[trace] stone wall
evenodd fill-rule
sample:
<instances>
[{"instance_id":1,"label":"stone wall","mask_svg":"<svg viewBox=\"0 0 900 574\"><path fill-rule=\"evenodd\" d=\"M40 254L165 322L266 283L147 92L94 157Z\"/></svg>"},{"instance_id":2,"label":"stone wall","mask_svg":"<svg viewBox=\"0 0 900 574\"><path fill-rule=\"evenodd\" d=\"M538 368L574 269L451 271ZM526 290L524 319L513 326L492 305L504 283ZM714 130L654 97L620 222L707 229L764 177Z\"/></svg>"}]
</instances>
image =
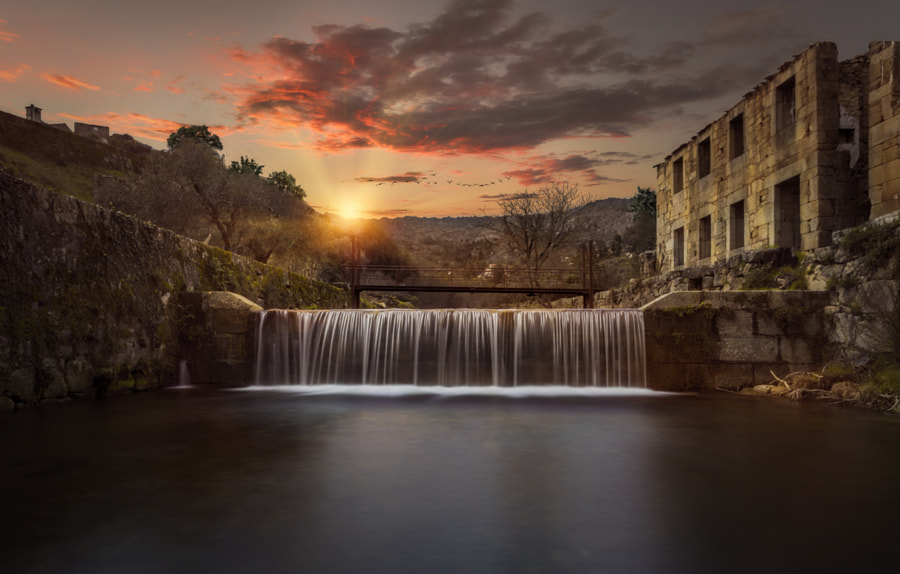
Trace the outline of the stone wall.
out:
<instances>
[{"instance_id":1,"label":"stone wall","mask_svg":"<svg viewBox=\"0 0 900 574\"><path fill-rule=\"evenodd\" d=\"M780 291L747 291L713 292L685 291L666 295L643 307L646 337L648 386L657 390L711 390L717 387L735 389L771 381L774 373L782 377L792 372L819 369L826 360L826 345L830 332L824 311L831 298L827 292Z\"/></svg>"},{"instance_id":2,"label":"stone wall","mask_svg":"<svg viewBox=\"0 0 900 574\"><path fill-rule=\"evenodd\" d=\"M870 130L869 145L870 149L869 192L872 219L900 210L900 45L896 42L874 42L870 45L871 63L869 70L869 118Z\"/></svg>"},{"instance_id":3,"label":"stone wall","mask_svg":"<svg viewBox=\"0 0 900 574\"><path fill-rule=\"evenodd\" d=\"M648 345L665 341L655 349L657 370L677 374L671 388L698 389L714 386L731 387L770 382L769 369L779 376L801 369L817 370L834 361L843 360L861 366L874 364L878 358L894 355L900 347L900 219L886 217L860 227L836 233L835 247L821 248L799 258L786 249L754 250L715 264L672 271L630 282L626 287L597 294L595 307L636 308L647 305ZM721 355L742 346L747 352L743 355ZM785 332L774 332L771 325L781 325ZM800 355L804 348L816 353ZM856 241L845 241L855 235Z\"/></svg>"},{"instance_id":4,"label":"stone wall","mask_svg":"<svg viewBox=\"0 0 900 574\"><path fill-rule=\"evenodd\" d=\"M184 340L196 327L180 295L203 291L231 291L264 308L344 308L349 300L345 291L196 242L122 214L39 188L0 172L0 323L0 408L19 407L50 400L172 385Z\"/></svg>"}]
</instances>

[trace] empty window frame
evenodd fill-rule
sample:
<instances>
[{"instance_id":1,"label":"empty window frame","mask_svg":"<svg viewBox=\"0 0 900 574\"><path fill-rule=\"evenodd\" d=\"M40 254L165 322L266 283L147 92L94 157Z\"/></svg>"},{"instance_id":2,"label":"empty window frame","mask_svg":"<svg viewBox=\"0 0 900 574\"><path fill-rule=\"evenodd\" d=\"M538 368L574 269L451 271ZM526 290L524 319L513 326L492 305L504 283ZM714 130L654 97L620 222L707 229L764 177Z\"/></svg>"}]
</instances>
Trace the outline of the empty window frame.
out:
<instances>
[{"instance_id":1,"label":"empty window frame","mask_svg":"<svg viewBox=\"0 0 900 574\"><path fill-rule=\"evenodd\" d=\"M710 138L706 138L697 144L698 166L698 178L702 178L710 174L711 170L711 147Z\"/></svg>"},{"instance_id":2,"label":"empty window frame","mask_svg":"<svg viewBox=\"0 0 900 574\"><path fill-rule=\"evenodd\" d=\"M699 219L699 251L698 255L701 260L709 258L711 256L712 234L711 216L707 216Z\"/></svg>"},{"instance_id":3,"label":"empty window frame","mask_svg":"<svg viewBox=\"0 0 900 574\"><path fill-rule=\"evenodd\" d=\"M745 147L744 122L744 116L743 113L733 118L729 123L729 140L730 160L741 156L744 152Z\"/></svg>"},{"instance_id":4,"label":"empty window frame","mask_svg":"<svg viewBox=\"0 0 900 574\"><path fill-rule=\"evenodd\" d=\"M729 248L732 250L744 247L745 243L745 216L744 201L742 200L731 205L729 209L729 237L730 243Z\"/></svg>"},{"instance_id":5,"label":"empty window frame","mask_svg":"<svg viewBox=\"0 0 900 574\"><path fill-rule=\"evenodd\" d=\"M775 217L774 226L775 244L780 247L788 247L798 251L801 246L800 186L800 179L798 175L776 185L774 189Z\"/></svg>"},{"instance_id":6,"label":"empty window frame","mask_svg":"<svg viewBox=\"0 0 900 574\"><path fill-rule=\"evenodd\" d=\"M673 232L673 262L675 267L684 266L684 255L685 251L684 240L684 228L680 227Z\"/></svg>"},{"instance_id":7,"label":"empty window frame","mask_svg":"<svg viewBox=\"0 0 900 574\"><path fill-rule=\"evenodd\" d=\"M787 142L792 140L795 131L796 117L796 85L795 78L791 77L776 88L775 99L775 109L776 131L779 136L779 141L783 141Z\"/></svg>"},{"instance_id":8,"label":"empty window frame","mask_svg":"<svg viewBox=\"0 0 900 574\"><path fill-rule=\"evenodd\" d=\"M673 162L673 193L680 193L684 188L684 165L683 158L679 158Z\"/></svg>"}]
</instances>

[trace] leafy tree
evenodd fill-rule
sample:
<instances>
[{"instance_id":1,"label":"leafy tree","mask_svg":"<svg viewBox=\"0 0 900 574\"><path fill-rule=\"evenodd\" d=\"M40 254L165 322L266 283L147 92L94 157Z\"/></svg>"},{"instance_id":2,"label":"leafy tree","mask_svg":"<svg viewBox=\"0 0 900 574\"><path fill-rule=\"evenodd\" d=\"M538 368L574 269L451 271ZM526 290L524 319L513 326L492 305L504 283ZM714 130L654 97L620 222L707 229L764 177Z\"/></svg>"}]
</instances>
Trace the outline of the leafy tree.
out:
<instances>
[{"instance_id":1,"label":"leafy tree","mask_svg":"<svg viewBox=\"0 0 900 574\"><path fill-rule=\"evenodd\" d=\"M257 176L262 176L262 171L264 166L257 163L254 159L241 156L240 158L240 162L232 161L230 166L229 171L239 174L247 174Z\"/></svg>"},{"instance_id":2,"label":"leafy tree","mask_svg":"<svg viewBox=\"0 0 900 574\"><path fill-rule=\"evenodd\" d=\"M294 176L285 171L276 171L270 173L266 180L269 183L279 189L293 194L301 199L305 198L306 193L301 186L297 184Z\"/></svg>"},{"instance_id":3,"label":"leafy tree","mask_svg":"<svg viewBox=\"0 0 900 574\"><path fill-rule=\"evenodd\" d=\"M303 213L305 205L295 197L278 191L257 175L230 173L215 150L205 143L185 141L169 153L156 156L139 176L121 187L113 196L97 199L116 208L198 240L211 240L225 249L248 255L263 261L267 260L278 247L290 239L289 221Z\"/></svg>"},{"instance_id":4,"label":"leafy tree","mask_svg":"<svg viewBox=\"0 0 900 574\"><path fill-rule=\"evenodd\" d=\"M639 214L647 214L655 217L657 212L656 195L655 191L649 188L642 188L638 186L638 190L636 194L629 199L629 211Z\"/></svg>"},{"instance_id":5,"label":"leafy tree","mask_svg":"<svg viewBox=\"0 0 900 574\"><path fill-rule=\"evenodd\" d=\"M632 224L625 230L621 239L631 252L638 253L655 249L656 243L656 193L649 188L638 187L638 191L629 201L629 211L634 213Z\"/></svg>"},{"instance_id":6,"label":"leafy tree","mask_svg":"<svg viewBox=\"0 0 900 574\"><path fill-rule=\"evenodd\" d=\"M177 131L170 134L167 140L168 149L172 151L181 144L188 141L192 141L204 143L214 150L223 151L223 146L219 136L210 132L209 128L205 125L181 126Z\"/></svg>"},{"instance_id":7,"label":"leafy tree","mask_svg":"<svg viewBox=\"0 0 900 574\"><path fill-rule=\"evenodd\" d=\"M577 210L585 205L586 200L576 187L563 182L544 187L535 192L524 192L507 196L499 200L500 215L490 218L489 224L507 244L510 250L520 256L525 266L532 271L538 271L548 260L572 235L574 218Z\"/></svg>"}]
</instances>

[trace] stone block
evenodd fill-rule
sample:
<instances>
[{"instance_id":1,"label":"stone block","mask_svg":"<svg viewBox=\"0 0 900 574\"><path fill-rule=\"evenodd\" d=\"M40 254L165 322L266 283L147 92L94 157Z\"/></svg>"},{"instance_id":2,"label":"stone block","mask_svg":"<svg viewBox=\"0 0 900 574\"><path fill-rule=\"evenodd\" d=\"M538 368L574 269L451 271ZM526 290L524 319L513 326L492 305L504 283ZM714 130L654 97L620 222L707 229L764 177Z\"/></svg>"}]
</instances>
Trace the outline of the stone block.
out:
<instances>
[{"instance_id":1,"label":"stone block","mask_svg":"<svg viewBox=\"0 0 900 574\"><path fill-rule=\"evenodd\" d=\"M228 292L209 292L203 294L203 306L207 319L207 326L217 333L247 333L251 327L249 321L251 313L262 312L262 308L246 298L237 294Z\"/></svg>"},{"instance_id":2,"label":"stone block","mask_svg":"<svg viewBox=\"0 0 900 574\"><path fill-rule=\"evenodd\" d=\"M742 364L718 364L711 370L707 379L707 386L705 390L711 390L715 388L736 389L743 388L755 384L754 372L753 368Z\"/></svg>"},{"instance_id":3,"label":"stone block","mask_svg":"<svg viewBox=\"0 0 900 574\"><path fill-rule=\"evenodd\" d=\"M885 181L900 180L900 159L894 159L890 161L886 161L884 165L885 171Z\"/></svg>"},{"instance_id":4,"label":"stone block","mask_svg":"<svg viewBox=\"0 0 900 574\"><path fill-rule=\"evenodd\" d=\"M815 345L809 339L796 337L782 337L779 341L780 358L784 361L793 364L812 364L817 362L818 354Z\"/></svg>"},{"instance_id":5,"label":"stone block","mask_svg":"<svg viewBox=\"0 0 900 574\"><path fill-rule=\"evenodd\" d=\"M754 314L750 311L727 309L729 310L716 314L716 329L720 336L726 336L735 335L745 337L750 336L754 334Z\"/></svg>"},{"instance_id":6,"label":"stone block","mask_svg":"<svg viewBox=\"0 0 900 574\"><path fill-rule=\"evenodd\" d=\"M824 335L824 324L821 313L816 309L809 309L802 307L783 307L779 309L772 309L757 314L757 334L765 336L781 336L785 335L818 338Z\"/></svg>"},{"instance_id":7,"label":"stone block","mask_svg":"<svg viewBox=\"0 0 900 574\"><path fill-rule=\"evenodd\" d=\"M777 337L750 336L746 337L729 336L721 338L718 347L719 360L727 362L739 362L743 363L762 362L771 362L777 360L779 350Z\"/></svg>"},{"instance_id":8,"label":"stone block","mask_svg":"<svg viewBox=\"0 0 900 574\"><path fill-rule=\"evenodd\" d=\"M891 121L882 121L873 125L872 124L869 130L869 143L870 147L878 146L889 140L896 135L896 126Z\"/></svg>"},{"instance_id":9,"label":"stone block","mask_svg":"<svg viewBox=\"0 0 900 574\"><path fill-rule=\"evenodd\" d=\"M693 391L704 391L713 390L719 366L710 364L660 363L647 361L647 379L648 387L655 390L676 392Z\"/></svg>"},{"instance_id":10,"label":"stone block","mask_svg":"<svg viewBox=\"0 0 900 574\"><path fill-rule=\"evenodd\" d=\"M883 162L889 162L894 161L900 159L900 145L898 145L898 138L894 137L889 143L889 145L886 145L883 150Z\"/></svg>"}]
</instances>

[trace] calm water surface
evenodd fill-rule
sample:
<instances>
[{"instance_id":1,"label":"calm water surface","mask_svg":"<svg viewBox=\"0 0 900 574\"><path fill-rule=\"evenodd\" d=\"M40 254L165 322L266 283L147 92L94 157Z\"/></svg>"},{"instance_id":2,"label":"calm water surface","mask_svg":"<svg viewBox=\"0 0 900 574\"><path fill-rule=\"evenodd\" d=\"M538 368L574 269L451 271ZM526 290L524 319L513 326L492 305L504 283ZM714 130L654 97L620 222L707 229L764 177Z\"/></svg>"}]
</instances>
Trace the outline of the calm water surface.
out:
<instances>
[{"instance_id":1,"label":"calm water surface","mask_svg":"<svg viewBox=\"0 0 900 574\"><path fill-rule=\"evenodd\" d=\"M186 389L0 414L0 493L0 573L338 572L435 573L619 572L628 573L759 572L895 572L900 531L900 423L895 418L822 406L718 396L677 395L564 397L307 395L279 390L225 391Z\"/></svg>"}]
</instances>

